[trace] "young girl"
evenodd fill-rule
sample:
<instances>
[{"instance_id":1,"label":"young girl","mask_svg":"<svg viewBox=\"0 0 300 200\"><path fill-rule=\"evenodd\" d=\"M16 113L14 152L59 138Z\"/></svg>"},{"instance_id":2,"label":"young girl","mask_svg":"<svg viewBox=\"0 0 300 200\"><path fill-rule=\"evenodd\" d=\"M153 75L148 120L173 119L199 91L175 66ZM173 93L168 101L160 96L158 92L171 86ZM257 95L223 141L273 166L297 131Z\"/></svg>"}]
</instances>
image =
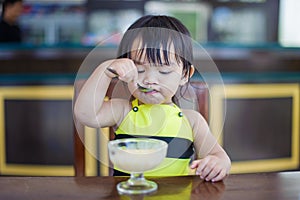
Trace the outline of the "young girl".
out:
<instances>
[{"instance_id":1,"label":"young girl","mask_svg":"<svg viewBox=\"0 0 300 200\"><path fill-rule=\"evenodd\" d=\"M124 35L119 48L118 59L108 60L98 66L86 82L81 90L75 103L74 110L75 117L84 125L96 128L103 127L115 127L115 139L135 137L149 137L163 140L168 143L168 150L167 157L159 167L144 174L155 176L169 176L188 175L192 171L207 181L219 181L225 178L229 172L231 164L230 160L226 153L211 134L207 123L200 113L193 110L182 110L175 104L174 97L177 91L188 82L195 70L192 64L192 43L189 31L179 20L168 16L144 16L131 25ZM129 99L114 98L104 101L107 90L113 78L117 78L126 83L133 98ZM114 169L114 175L123 175L124 172ZM193 155L195 159L191 162Z\"/></svg>"}]
</instances>

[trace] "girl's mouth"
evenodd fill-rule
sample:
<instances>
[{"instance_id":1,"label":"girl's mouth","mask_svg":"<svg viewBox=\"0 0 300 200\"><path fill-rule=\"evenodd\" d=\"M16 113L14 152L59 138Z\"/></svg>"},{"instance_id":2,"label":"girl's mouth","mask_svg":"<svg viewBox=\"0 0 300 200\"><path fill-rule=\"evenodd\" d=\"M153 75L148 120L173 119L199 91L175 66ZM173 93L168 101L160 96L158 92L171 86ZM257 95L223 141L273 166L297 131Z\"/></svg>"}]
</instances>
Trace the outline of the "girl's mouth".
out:
<instances>
[{"instance_id":1,"label":"girl's mouth","mask_svg":"<svg viewBox=\"0 0 300 200\"><path fill-rule=\"evenodd\" d=\"M138 87L138 88L141 92L148 93L154 92L157 90L154 89L141 86L139 83L137 83Z\"/></svg>"}]
</instances>

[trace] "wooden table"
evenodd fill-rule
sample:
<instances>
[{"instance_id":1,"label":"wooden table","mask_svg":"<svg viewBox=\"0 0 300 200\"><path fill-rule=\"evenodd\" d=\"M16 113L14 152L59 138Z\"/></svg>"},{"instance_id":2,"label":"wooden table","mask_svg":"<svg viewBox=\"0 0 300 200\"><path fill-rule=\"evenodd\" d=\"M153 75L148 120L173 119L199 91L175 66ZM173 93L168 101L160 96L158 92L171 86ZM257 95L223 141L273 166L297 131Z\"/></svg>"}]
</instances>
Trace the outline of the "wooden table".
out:
<instances>
[{"instance_id":1,"label":"wooden table","mask_svg":"<svg viewBox=\"0 0 300 200\"><path fill-rule=\"evenodd\" d=\"M148 178L157 182L159 186L158 191L154 194L146 196L123 196L119 195L116 189L116 184L121 181L127 179L123 177L0 177L0 199L10 200L17 199L43 200L52 199L58 200L61 199L66 200L70 199L75 200L80 199L87 200L94 199L98 200L103 199L167 199L177 199L181 200L190 199L197 199L214 200L221 199L236 200L234 199L243 200L251 199L258 200L262 199L265 200L273 199L287 200L291 199L296 200L300 200L300 172L286 172L284 173L266 173L256 174L230 175L225 181L214 183L201 181L197 176L177 177L155 178Z\"/></svg>"}]
</instances>

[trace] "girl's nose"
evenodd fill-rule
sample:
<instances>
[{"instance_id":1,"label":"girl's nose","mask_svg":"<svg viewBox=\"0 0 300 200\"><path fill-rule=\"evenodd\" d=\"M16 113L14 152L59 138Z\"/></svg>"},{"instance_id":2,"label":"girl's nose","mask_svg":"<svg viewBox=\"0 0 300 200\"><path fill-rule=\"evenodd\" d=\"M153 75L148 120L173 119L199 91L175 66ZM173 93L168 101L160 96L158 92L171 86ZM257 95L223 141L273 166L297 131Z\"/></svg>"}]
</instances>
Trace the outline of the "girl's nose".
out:
<instances>
[{"instance_id":1,"label":"girl's nose","mask_svg":"<svg viewBox=\"0 0 300 200\"><path fill-rule=\"evenodd\" d=\"M145 73L145 76L143 82L145 85L149 85L158 84L158 81L156 73L152 71L149 71Z\"/></svg>"}]
</instances>

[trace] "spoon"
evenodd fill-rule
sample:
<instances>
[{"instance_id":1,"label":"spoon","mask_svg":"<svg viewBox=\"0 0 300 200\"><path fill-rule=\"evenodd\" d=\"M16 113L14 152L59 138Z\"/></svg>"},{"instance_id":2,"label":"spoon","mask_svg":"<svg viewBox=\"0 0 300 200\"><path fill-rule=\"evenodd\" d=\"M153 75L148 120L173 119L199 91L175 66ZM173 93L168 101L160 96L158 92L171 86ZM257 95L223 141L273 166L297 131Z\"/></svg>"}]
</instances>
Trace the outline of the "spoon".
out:
<instances>
[{"instance_id":1,"label":"spoon","mask_svg":"<svg viewBox=\"0 0 300 200\"><path fill-rule=\"evenodd\" d=\"M150 92L154 90L155 89L149 88L148 88L141 86L138 82L137 85L139 89L141 92L146 92L144 93L149 92ZM108 68L107 69L107 70L114 74L118 77L119 75L114 69Z\"/></svg>"},{"instance_id":2,"label":"spoon","mask_svg":"<svg viewBox=\"0 0 300 200\"><path fill-rule=\"evenodd\" d=\"M138 82L137 85L140 91L143 92L147 93L148 92L154 91L154 89L150 88L148 88L141 86Z\"/></svg>"}]
</instances>

